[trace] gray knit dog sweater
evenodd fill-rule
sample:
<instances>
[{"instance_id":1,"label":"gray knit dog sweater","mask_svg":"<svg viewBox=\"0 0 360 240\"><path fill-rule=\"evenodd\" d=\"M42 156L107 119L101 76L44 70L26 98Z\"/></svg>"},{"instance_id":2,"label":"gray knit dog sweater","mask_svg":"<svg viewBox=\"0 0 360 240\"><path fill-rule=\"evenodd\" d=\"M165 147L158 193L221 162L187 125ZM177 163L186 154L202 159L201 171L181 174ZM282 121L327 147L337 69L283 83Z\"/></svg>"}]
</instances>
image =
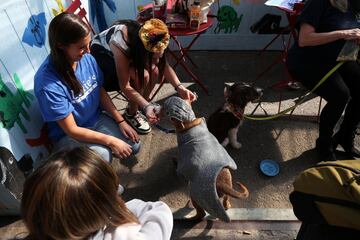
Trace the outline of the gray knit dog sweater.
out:
<instances>
[{"instance_id":1,"label":"gray knit dog sweater","mask_svg":"<svg viewBox=\"0 0 360 240\"><path fill-rule=\"evenodd\" d=\"M220 171L225 167L235 170L237 168L236 164L224 148L208 130L205 120L204 118L200 124L177 134L177 139L179 152L179 156L177 168L177 173L182 175L189 181L190 191L190 196L206 211L211 215L218 218L223 221L229 222L230 220L218 196L216 189L216 179ZM177 119L186 119L190 116L195 116L191 108L181 98L175 97L170 97L163 105L165 112L169 117L173 117ZM182 116L171 116L179 114L186 114L186 117Z\"/></svg>"}]
</instances>

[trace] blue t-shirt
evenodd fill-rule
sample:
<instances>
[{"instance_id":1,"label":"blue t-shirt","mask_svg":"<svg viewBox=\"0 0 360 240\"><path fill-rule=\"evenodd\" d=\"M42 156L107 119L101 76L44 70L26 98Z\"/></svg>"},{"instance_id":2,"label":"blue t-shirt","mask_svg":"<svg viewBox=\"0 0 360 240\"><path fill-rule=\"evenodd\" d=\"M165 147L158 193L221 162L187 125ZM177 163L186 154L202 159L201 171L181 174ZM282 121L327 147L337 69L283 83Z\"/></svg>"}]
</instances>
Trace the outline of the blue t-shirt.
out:
<instances>
[{"instance_id":1,"label":"blue t-shirt","mask_svg":"<svg viewBox=\"0 0 360 240\"><path fill-rule=\"evenodd\" d=\"M66 118L71 112L78 126L88 128L94 126L99 117L100 111L100 90L103 83L103 75L94 58L89 54L85 54L78 63L75 71L75 75L83 87L83 94L75 97L73 91L63 82L61 77L55 68L49 55L40 67L35 75L34 91L37 98L41 113L44 120L48 124L49 137L54 143L61 139L65 134L56 121Z\"/></svg>"},{"instance_id":2,"label":"blue t-shirt","mask_svg":"<svg viewBox=\"0 0 360 240\"><path fill-rule=\"evenodd\" d=\"M351 9L344 13L332 6L329 0L308 0L305 5L300 15L297 20L298 29L303 22L309 24L315 28L315 32L326 32L356 28L360 28L360 23L358 22L354 13ZM289 69L306 69L310 67L316 67L320 64L331 66L333 66L336 61L336 59L342 48L346 40L339 40L320 45L314 46L299 47L296 41L288 53L287 62Z\"/></svg>"}]
</instances>

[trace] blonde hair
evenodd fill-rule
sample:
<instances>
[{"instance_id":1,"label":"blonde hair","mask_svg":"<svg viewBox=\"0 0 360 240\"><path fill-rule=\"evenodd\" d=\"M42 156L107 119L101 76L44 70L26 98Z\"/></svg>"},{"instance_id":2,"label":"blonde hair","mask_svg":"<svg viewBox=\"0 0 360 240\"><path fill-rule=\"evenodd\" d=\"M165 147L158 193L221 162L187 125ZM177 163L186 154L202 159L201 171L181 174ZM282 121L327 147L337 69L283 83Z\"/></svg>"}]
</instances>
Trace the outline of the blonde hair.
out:
<instances>
[{"instance_id":1,"label":"blonde hair","mask_svg":"<svg viewBox=\"0 0 360 240\"><path fill-rule=\"evenodd\" d=\"M21 209L24 221L29 231L29 235L27 239L73 239L86 239L101 229L108 227L115 227L126 223L133 222L138 223L137 218L127 209L123 200L118 196L117 192L119 180L116 174L110 165L103 160L97 153L85 147L79 147L72 150L60 152L53 155L25 181Z\"/></svg>"},{"instance_id":2,"label":"blonde hair","mask_svg":"<svg viewBox=\"0 0 360 240\"><path fill-rule=\"evenodd\" d=\"M346 12L348 9L348 0L329 0L332 6L336 8L342 12Z\"/></svg>"}]
</instances>

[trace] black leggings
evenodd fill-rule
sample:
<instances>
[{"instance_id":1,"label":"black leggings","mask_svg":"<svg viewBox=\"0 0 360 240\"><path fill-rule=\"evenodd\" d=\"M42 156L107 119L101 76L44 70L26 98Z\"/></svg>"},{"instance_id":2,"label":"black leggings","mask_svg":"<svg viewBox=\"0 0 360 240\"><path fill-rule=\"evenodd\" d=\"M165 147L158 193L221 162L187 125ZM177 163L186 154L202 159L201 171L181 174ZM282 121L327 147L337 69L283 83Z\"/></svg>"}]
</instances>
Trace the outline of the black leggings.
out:
<instances>
[{"instance_id":1,"label":"black leggings","mask_svg":"<svg viewBox=\"0 0 360 240\"><path fill-rule=\"evenodd\" d=\"M106 91L118 91L120 90L119 83L117 79L116 68L114 59L112 53L103 47L99 45L95 44L92 44L90 48L91 55L93 55L97 63L102 71L104 75L104 82L103 86Z\"/></svg>"},{"instance_id":2,"label":"black leggings","mask_svg":"<svg viewBox=\"0 0 360 240\"><path fill-rule=\"evenodd\" d=\"M315 92L318 95L325 99L327 102L322 111L320 116L319 133L319 137L331 137L333 134L334 128L341 116L345 108L345 113L343 122L341 128L355 129L360 120L360 66L358 62L354 61L345 62L345 63L324 82ZM316 68L312 67L308 69L298 69L291 71L291 75L298 81L302 82L308 89L312 89L320 80L335 64L331 67L327 66L317 66ZM328 69L325 72L324 69Z\"/></svg>"}]
</instances>

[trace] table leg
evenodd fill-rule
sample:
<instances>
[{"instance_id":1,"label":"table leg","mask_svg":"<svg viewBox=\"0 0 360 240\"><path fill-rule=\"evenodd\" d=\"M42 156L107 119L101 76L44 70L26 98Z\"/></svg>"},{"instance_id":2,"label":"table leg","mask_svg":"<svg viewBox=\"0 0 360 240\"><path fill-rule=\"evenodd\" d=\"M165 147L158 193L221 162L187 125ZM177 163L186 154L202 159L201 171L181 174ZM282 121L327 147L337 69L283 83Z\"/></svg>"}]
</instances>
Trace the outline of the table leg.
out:
<instances>
[{"instance_id":1,"label":"table leg","mask_svg":"<svg viewBox=\"0 0 360 240\"><path fill-rule=\"evenodd\" d=\"M196 41L199 38L200 34L197 34L192 40L188 46L187 47L183 47L179 41L177 40L176 36L172 36L173 41L174 40L178 47L180 51L182 58L182 59L184 62L186 57L191 63L194 67L198 68L198 67L188 54L188 52L191 48L192 46ZM175 66L178 65L178 61L175 65Z\"/></svg>"},{"instance_id":2,"label":"table leg","mask_svg":"<svg viewBox=\"0 0 360 240\"><path fill-rule=\"evenodd\" d=\"M266 49L267 51L267 49L277 38L281 36L282 32L281 32L277 34L267 45L258 52L258 55L261 55Z\"/></svg>"},{"instance_id":3,"label":"table leg","mask_svg":"<svg viewBox=\"0 0 360 240\"><path fill-rule=\"evenodd\" d=\"M201 34L197 34L192 40L188 46L187 47L183 47L179 41L178 41L176 36L171 36L171 37L174 41L178 47L180 52L180 57L177 56L173 51L169 49L168 51L175 60L176 62L173 66L174 69L180 64L183 68L192 78L205 92L205 93L209 95L207 86L204 85L200 80L198 76L193 73L187 65L185 59L186 58L189 60L194 67L198 67L197 66L188 54L188 52L191 48L200 35Z\"/></svg>"},{"instance_id":4,"label":"table leg","mask_svg":"<svg viewBox=\"0 0 360 240\"><path fill-rule=\"evenodd\" d=\"M270 70L277 64L281 62L285 64L287 57L289 48L291 47L291 43L292 41L293 35L290 33L286 41L285 32L284 34L285 28L280 34L273 38L273 40L266 46L260 52L260 54L276 39L280 36L281 36L283 48L283 51L277 59L273 62L257 76L255 80L257 80L259 79L266 73Z\"/></svg>"},{"instance_id":5,"label":"table leg","mask_svg":"<svg viewBox=\"0 0 360 240\"><path fill-rule=\"evenodd\" d=\"M180 57L180 60L173 51L169 49L168 51L171 55L177 62L177 64L180 64L183 68L191 77L194 81L195 82L204 90L206 94L209 94L207 86L204 85L200 80L189 68L183 60L182 62Z\"/></svg>"}]
</instances>

